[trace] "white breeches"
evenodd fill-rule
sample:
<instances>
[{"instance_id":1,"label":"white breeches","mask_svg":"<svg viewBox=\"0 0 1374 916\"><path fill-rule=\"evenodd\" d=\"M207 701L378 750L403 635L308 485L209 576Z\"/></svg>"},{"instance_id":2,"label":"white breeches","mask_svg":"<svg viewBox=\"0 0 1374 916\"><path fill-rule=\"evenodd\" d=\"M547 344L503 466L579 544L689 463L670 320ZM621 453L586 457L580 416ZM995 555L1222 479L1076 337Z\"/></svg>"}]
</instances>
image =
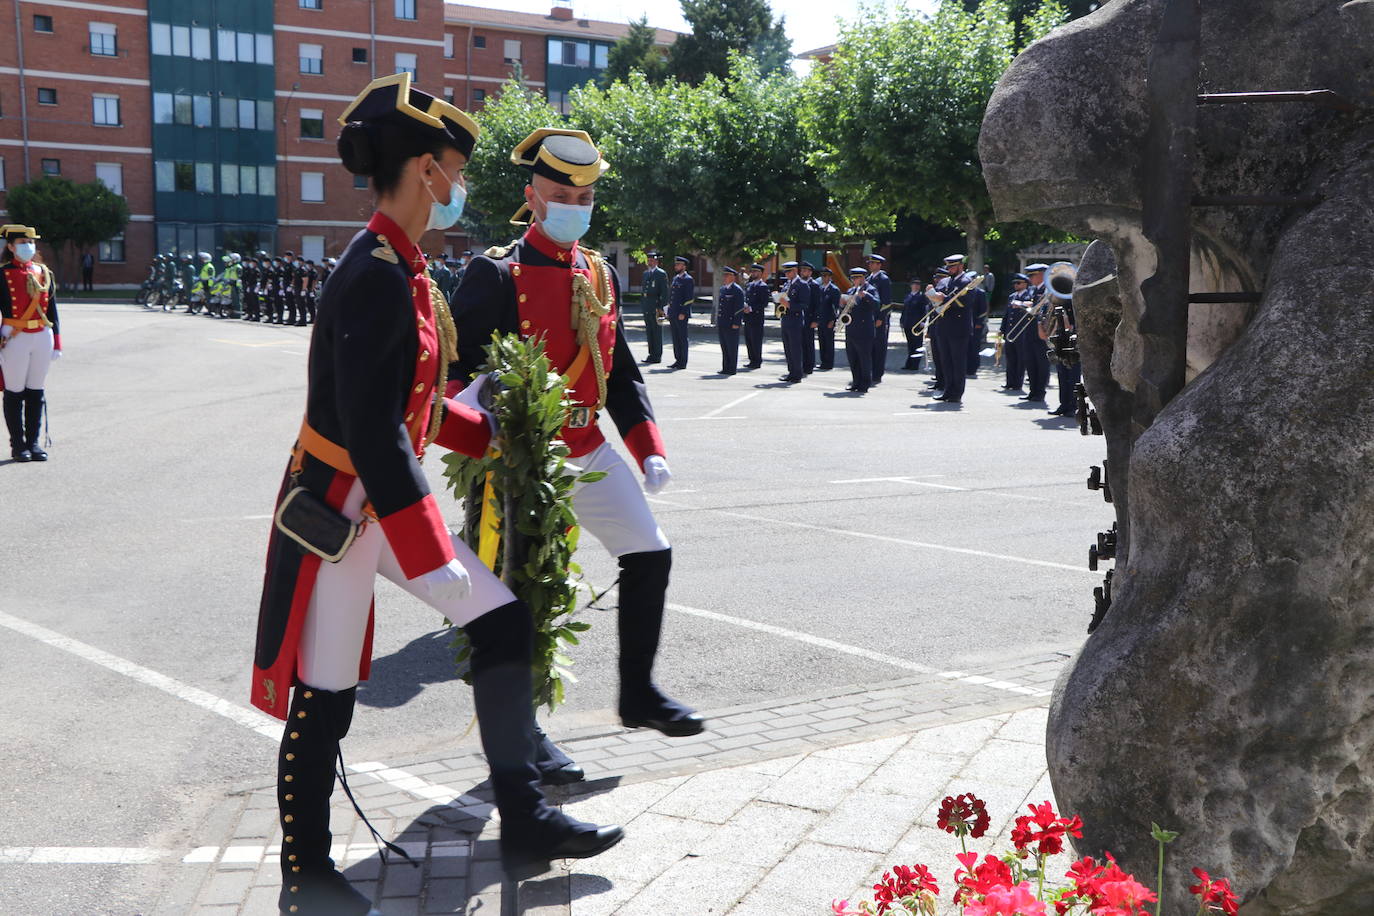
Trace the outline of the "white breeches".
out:
<instances>
[{"instance_id":1,"label":"white breeches","mask_svg":"<svg viewBox=\"0 0 1374 916\"><path fill-rule=\"evenodd\" d=\"M568 461L569 470L578 475L593 472L604 472L608 476L596 482L574 484L573 507L580 527L597 538L611 555L618 558L627 554L667 550L670 544L654 517L634 471L609 443L603 443L588 454Z\"/></svg>"},{"instance_id":2,"label":"white breeches","mask_svg":"<svg viewBox=\"0 0 1374 916\"><path fill-rule=\"evenodd\" d=\"M487 612L515 600L511 592L457 535L450 535L455 557L468 571L472 584L471 596L461 602L437 603L419 581L406 579L379 523L371 522L338 563L321 563L303 626L298 652L298 676L304 684L335 692L356 686L376 577L379 573L445 616L461 627ZM599 540L613 556L669 549L668 541L655 520L633 470L607 442L569 466L573 473L604 472L608 475L599 481L574 485L574 509L580 526ZM360 481L355 481L341 511L354 521L360 520L366 497Z\"/></svg>"},{"instance_id":3,"label":"white breeches","mask_svg":"<svg viewBox=\"0 0 1374 916\"><path fill-rule=\"evenodd\" d=\"M40 331L31 333L16 331L7 341L0 353L0 371L3 371L6 391L20 392L26 389L42 389L51 364L54 345L54 336L50 327Z\"/></svg>"}]
</instances>

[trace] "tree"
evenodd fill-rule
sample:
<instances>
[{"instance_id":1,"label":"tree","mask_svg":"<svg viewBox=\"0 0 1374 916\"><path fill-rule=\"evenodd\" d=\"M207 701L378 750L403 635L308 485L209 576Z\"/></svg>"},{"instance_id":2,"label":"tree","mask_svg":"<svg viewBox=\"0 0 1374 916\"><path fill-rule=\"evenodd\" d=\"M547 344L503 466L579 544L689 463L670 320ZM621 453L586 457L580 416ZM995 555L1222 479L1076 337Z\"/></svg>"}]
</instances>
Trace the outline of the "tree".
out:
<instances>
[{"instance_id":1,"label":"tree","mask_svg":"<svg viewBox=\"0 0 1374 916\"><path fill-rule=\"evenodd\" d=\"M609 235L638 248L660 246L677 252L702 251L721 264L773 252L776 241L802 240L810 234L808 226L830 217L831 206L818 177L803 155L809 143L795 119L801 84L789 70L762 77L755 62L735 54L727 80L708 75L698 86L672 81L655 86L639 73L608 88L585 87L573 93L571 121L589 131L612 167L598 185L597 210Z\"/></svg>"},{"instance_id":2,"label":"tree","mask_svg":"<svg viewBox=\"0 0 1374 916\"><path fill-rule=\"evenodd\" d=\"M471 236L483 244L505 243L518 231L508 221L523 201L523 188L528 182L528 172L511 164L510 155L515 146L533 131L542 127L559 126L563 119L540 94L525 88L516 77L503 84L497 95L488 98L483 109L473 116L483 131L465 172L469 192L462 223Z\"/></svg>"},{"instance_id":3,"label":"tree","mask_svg":"<svg viewBox=\"0 0 1374 916\"><path fill-rule=\"evenodd\" d=\"M791 45L785 34L783 19L774 20L767 0L680 0L683 14L692 31L681 36L670 47L667 71L675 78L696 85L711 74L724 81L729 77L731 52L741 54L753 60L762 75L767 76L788 68L791 57Z\"/></svg>"},{"instance_id":4,"label":"tree","mask_svg":"<svg viewBox=\"0 0 1374 916\"><path fill-rule=\"evenodd\" d=\"M973 14L964 10L959 0L945 0L929 20L900 7L886 20L844 25L833 61L816 68L803 86L802 127L813 142L810 159L851 223L870 232L890 229L895 217L910 212L937 223L961 227L966 235L970 266L983 267L985 238L993 213L976 150L982 119L994 87L1019 48L1007 0L984 0ZM1064 18L1063 8L1054 2L1042 2L1026 21L1027 42L1043 35Z\"/></svg>"},{"instance_id":5,"label":"tree","mask_svg":"<svg viewBox=\"0 0 1374 916\"><path fill-rule=\"evenodd\" d=\"M54 270L60 281L66 274L68 248L78 252L121 234L129 221L129 208L124 198L110 190L103 182L77 183L59 176L46 176L36 181L15 187L9 191L7 201L10 222L34 227L54 252ZM67 286L75 282L69 276Z\"/></svg>"},{"instance_id":6,"label":"tree","mask_svg":"<svg viewBox=\"0 0 1374 916\"><path fill-rule=\"evenodd\" d=\"M1018 38L1024 41L1027 34L1028 23L1032 20L1041 5L1040 0L1010 0L1009 7L1010 16L1015 24ZM1097 9L1106 0L1061 0L1066 20L1076 19ZM961 0L965 9L971 12L977 10L985 0Z\"/></svg>"},{"instance_id":7,"label":"tree","mask_svg":"<svg viewBox=\"0 0 1374 916\"><path fill-rule=\"evenodd\" d=\"M650 83L662 82L667 76L667 60L664 50L655 44L657 30L648 24L646 15L639 20L629 24L629 32L615 43L609 51L607 68L600 77L600 83L603 87L626 80L632 72L642 72Z\"/></svg>"}]
</instances>

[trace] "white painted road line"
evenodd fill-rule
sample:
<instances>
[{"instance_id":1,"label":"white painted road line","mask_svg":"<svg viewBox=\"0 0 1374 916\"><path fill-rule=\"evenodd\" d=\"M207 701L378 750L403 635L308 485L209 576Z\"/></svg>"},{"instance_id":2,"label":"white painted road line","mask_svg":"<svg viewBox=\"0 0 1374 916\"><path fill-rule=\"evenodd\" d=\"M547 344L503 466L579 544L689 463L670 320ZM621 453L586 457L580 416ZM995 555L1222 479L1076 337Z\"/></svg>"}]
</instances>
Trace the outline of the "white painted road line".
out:
<instances>
[{"instance_id":1,"label":"white painted road line","mask_svg":"<svg viewBox=\"0 0 1374 916\"><path fill-rule=\"evenodd\" d=\"M913 477L888 477L884 478L858 479L854 480L831 481L830 484L850 484L876 482L892 482L915 486L933 488L951 491L966 492L1000 498L1050 502L1055 501L1048 498L1010 493L1003 490L987 490L932 483Z\"/></svg>"},{"instance_id":2,"label":"white painted road line","mask_svg":"<svg viewBox=\"0 0 1374 916\"><path fill-rule=\"evenodd\" d=\"M762 394L762 391L754 391L743 396L704 415L700 419L714 418L720 416L730 409L749 400Z\"/></svg>"},{"instance_id":3,"label":"white painted road line","mask_svg":"<svg viewBox=\"0 0 1374 916\"><path fill-rule=\"evenodd\" d=\"M168 853L152 849L116 847L0 847L0 864L11 865L55 864L62 865L141 865L155 863L169 857Z\"/></svg>"},{"instance_id":4,"label":"white painted road line","mask_svg":"<svg viewBox=\"0 0 1374 916\"><path fill-rule=\"evenodd\" d=\"M278 743L282 733L282 723L254 709L237 705L198 688L186 684L81 642L0 611L0 625L50 646L72 654L80 658L224 717Z\"/></svg>"}]
</instances>

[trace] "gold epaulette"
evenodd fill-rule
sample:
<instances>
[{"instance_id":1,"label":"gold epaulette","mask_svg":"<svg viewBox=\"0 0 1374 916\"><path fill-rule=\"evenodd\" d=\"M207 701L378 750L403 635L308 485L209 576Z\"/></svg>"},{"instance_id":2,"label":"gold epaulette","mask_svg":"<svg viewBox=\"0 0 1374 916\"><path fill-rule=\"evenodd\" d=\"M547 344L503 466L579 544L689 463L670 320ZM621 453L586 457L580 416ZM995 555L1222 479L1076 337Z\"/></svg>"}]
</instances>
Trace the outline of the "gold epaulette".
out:
<instances>
[{"instance_id":1,"label":"gold epaulette","mask_svg":"<svg viewBox=\"0 0 1374 916\"><path fill-rule=\"evenodd\" d=\"M503 259L509 256L520 240L514 240L505 246L491 246L484 252L484 256L495 259Z\"/></svg>"}]
</instances>

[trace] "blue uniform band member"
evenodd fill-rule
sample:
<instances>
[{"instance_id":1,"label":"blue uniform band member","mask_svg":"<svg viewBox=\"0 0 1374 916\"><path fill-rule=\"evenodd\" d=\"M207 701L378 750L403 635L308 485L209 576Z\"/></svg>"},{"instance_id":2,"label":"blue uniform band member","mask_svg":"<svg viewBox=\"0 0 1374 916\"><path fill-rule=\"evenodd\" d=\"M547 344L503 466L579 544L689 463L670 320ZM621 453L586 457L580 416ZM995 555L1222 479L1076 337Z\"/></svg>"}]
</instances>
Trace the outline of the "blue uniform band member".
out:
<instances>
[{"instance_id":1,"label":"blue uniform band member","mask_svg":"<svg viewBox=\"0 0 1374 916\"><path fill-rule=\"evenodd\" d=\"M831 371L834 365L836 325L839 313L841 291L833 281L833 271L828 266L821 270L822 278L816 294L818 298L817 318L818 328L818 371Z\"/></svg>"},{"instance_id":2,"label":"blue uniform band member","mask_svg":"<svg viewBox=\"0 0 1374 916\"><path fill-rule=\"evenodd\" d=\"M619 716L626 727L650 727L673 737L701 733L705 722L693 710L664 694L651 679L660 641L672 558L671 546L650 509L645 493L658 494L672 477L643 379L623 334L620 278L599 254L578 244L590 225L595 199L595 183L608 166L586 132L542 127L531 134L512 152L512 161L532 172L517 219L529 213L532 223L521 239L473 259L454 298L453 309L459 344L451 391L468 382L484 363L483 347L495 331L543 340L554 371L568 375L575 404L560 437L570 449L569 462L575 473L605 472L605 478L575 485L572 506L580 526L617 558L619 569ZM546 739L542 739L540 769L554 782L576 781L582 772ZM642 490L632 468L606 440L597 422L604 411L610 415L645 482ZM477 441L462 449L469 455L483 455L487 441Z\"/></svg>"},{"instance_id":3,"label":"blue uniform band member","mask_svg":"<svg viewBox=\"0 0 1374 916\"><path fill-rule=\"evenodd\" d=\"M45 403L45 381L52 362L61 357L61 339L53 273L38 260L36 243L41 238L33 228L19 225L7 225L0 229L5 245L0 261L0 271L5 278L0 290L0 375L4 379L3 412L10 439L11 456L16 462L47 461L48 455L39 442Z\"/></svg>"},{"instance_id":4,"label":"blue uniform band member","mask_svg":"<svg viewBox=\"0 0 1374 916\"><path fill-rule=\"evenodd\" d=\"M910 289L903 302L900 322L907 348L907 354L903 367L904 371L918 371L921 367L923 337L917 332L930 307L929 301L924 294L920 277L912 276L910 280Z\"/></svg>"},{"instance_id":5,"label":"blue uniform band member","mask_svg":"<svg viewBox=\"0 0 1374 916\"><path fill-rule=\"evenodd\" d=\"M1006 381L1000 390L1012 392L1022 392L1026 374L1026 369L1018 343L1020 334L1032 331L1028 324L1028 311L1030 306L1029 277L1024 273L1016 273L1012 281L1013 290L1009 297L1005 308L999 333L1006 372ZM1009 335L1016 335L1016 339L1008 340Z\"/></svg>"},{"instance_id":6,"label":"blue uniform band member","mask_svg":"<svg viewBox=\"0 0 1374 916\"><path fill-rule=\"evenodd\" d=\"M647 356L640 364L647 365L658 364L662 361L663 343L662 329L659 323L660 317L665 317L669 299L667 274L659 265L659 256L657 251L650 251L645 254L646 266L641 282L641 307L646 336Z\"/></svg>"},{"instance_id":7,"label":"blue uniform band member","mask_svg":"<svg viewBox=\"0 0 1374 916\"><path fill-rule=\"evenodd\" d=\"M1079 362L1068 363L1062 359L1055 359L1056 382L1058 390L1059 407L1049 412L1054 416L1067 417L1074 416L1077 408L1076 399L1076 387L1082 379L1082 368ZM1075 328L1075 318L1072 300L1056 303L1056 308L1059 312L1058 324L1066 332L1072 332ZM1040 333L1049 333L1048 321L1038 331L1037 336L1046 347L1047 357L1054 343L1052 340L1040 337Z\"/></svg>"},{"instance_id":8,"label":"blue uniform band member","mask_svg":"<svg viewBox=\"0 0 1374 916\"><path fill-rule=\"evenodd\" d=\"M868 282L868 272L866 268L855 267L848 270L852 286L841 299L842 313L847 308L849 320L845 326L847 360L850 365L852 380L847 390L858 393L866 393L873 384L872 365L879 304L876 292Z\"/></svg>"},{"instance_id":9,"label":"blue uniform band member","mask_svg":"<svg viewBox=\"0 0 1374 916\"><path fill-rule=\"evenodd\" d=\"M969 337L973 334L973 318L983 292L981 288L971 289L952 304L945 308L942 317L935 321L938 331L936 337L941 373L944 383L943 392L934 399L950 403L961 403L965 387ZM963 270L964 255L951 255L944 259L949 275L925 295L938 310L947 299L951 299L976 280L974 275Z\"/></svg>"},{"instance_id":10,"label":"blue uniform band member","mask_svg":"<svg viewBox=\"0 0 1374 916\"><path fill-rule=\"evenodd\" d=\"M737 284L737 271L732 267L726 266L722 270L725 282L719 290L717 325L718 335L722 351L722 363L721 374L727 376L736 374L745 299L745 290Z\"/></svg>"},{"instance_id":11,"label":"blue uniform band member","mask_svg":"<svg viewBox=\"0 0 1374 916\"><path fill-rule=\"evenodd\" d=\"M669 324L674 360L667 368L679 370L687 368L689 341L689 322L691 315L691 308L695 295L694 279L689 271L689 259L683 256L676 256L674 262L674 275L671 281L669 303L666 314Z\"/></svg>"},{"instance_id":12,"label":"blue uniform band member","mask_svg":"<svg viewBox=\"0 0 1374 916\"><path fill-rule=\"evenodd\" d=\"M932 393L936 395L942 394L945 387L945 379L938 341L940 332L940 323L931 315L927 318L926 333L926 350L934 375L933 380L926 383L926 387L932 389ZM927 296L927 302L931 303L928 294L939 287L940 283L949 277L949 271L942 267L934 271L930 285L923 291ZM934 311L934 304L930 303L930 311Z\"/></svg>"},{"instance_id":13,"label":"blue uniform band member","mask_svg":"<svg viewBox=\"0 0 1374 916\"><path fill-rule=\"evenodd\" d=\"M1050 364L1045 341L1039 337L1037 325L1033 324L1016 340L1028 377L1029 392L1021 399L1032 402L1045 402L1050 373ZM1047 295L1045 275L1049 265L1038 263L1027 266L1025 271L1030 285L1027 299L1031 309L1035 309Z\"/></svg>"},{"instance_id":14,"label":"blue uniform band member","mask_svg":"<svg viewBox=\"0 0 1374 916\"><path fill-rule=\"evenodd\" d=\"M452 226L466 198L463 173L479 130L464 112L412 87L406 72L372 82L340 116L339 156L349 172L371 178L378 210L348 246L322 299L309 355L306 413L281 491L269 546L254 665L252 702L287 722L278 759L278 795L282 832L280 909L295 914L368 914L372 906L335 868L330 856L329 807L340 746L351 721L357 682L368 674L376 576L381 574L464 628L472 644L472 679L477 719L501 822L500 854L504 870L514 880L544 872L553 858L593 856L620 840L621 829L577 822L546 805L538 785L530 671L533 635L532 613L447 529L420 465L428 444L459 448L490 436L489 420L476 405L442 397L449 357L457 348L444 298L433 287L416 241L428 230Z\"/></svg>"},{"instance_id":15,"label":"blue uniform band member","mask_svg":"<svg viewBox=\"0 0 1374 916\"><path fill-rule=\"evenodd\" d=\"M811 375L816 367L817 347L817 333L819 329L819 316L820 282L814 275L814 266L805 260L799 263L799 275L810 287L809 299L805 314L805 322L802 329L803 341L802 359L803 363L803 375Z\"/></svg>"},{"instance_id":16,"label":"blue uniform band member","mask_svg":"<svg viewBox=\"0 0 1374 916\"><path fill-rule=\"evenodd\" d=\"M764 335L764 329L768 308L771 303L771 291L768 285L766 268L762 264L754 263L749 268L750 281L745 290L745 306L743 324L743 331L747 358L746 369L761 369Z\"/></svg>"},{"instance_id":17,"label":"blue uniform band member","mask_svg":"<svg viewBox=\"0 0 1374 916\"><path fill-rule=\"evenodd\" d=\"M783 264L786 280L783 290L776 298L780 319L787 369L787 373L780 377L783 382L794 383L802 381L804 374L804 335L811 306L812 288L811 284L799 276L799 262L790 261Z\"/></svg>"},{"instance_id":18,"label":"blue uniform band member","mask_svg":"<svg viewBox=\"0 0 1374 916\"><path fill-rule=\"evenodd\" d=\"M891 280L885 270L886 258L877 254L871 254L867 260L868 275L867 280L878 300L878 309L872 355L872 380L874 385L881 383L885 372L889 342L890 322L890 312L883 307L892 303Z\"/></svg>"}]
</instances>

